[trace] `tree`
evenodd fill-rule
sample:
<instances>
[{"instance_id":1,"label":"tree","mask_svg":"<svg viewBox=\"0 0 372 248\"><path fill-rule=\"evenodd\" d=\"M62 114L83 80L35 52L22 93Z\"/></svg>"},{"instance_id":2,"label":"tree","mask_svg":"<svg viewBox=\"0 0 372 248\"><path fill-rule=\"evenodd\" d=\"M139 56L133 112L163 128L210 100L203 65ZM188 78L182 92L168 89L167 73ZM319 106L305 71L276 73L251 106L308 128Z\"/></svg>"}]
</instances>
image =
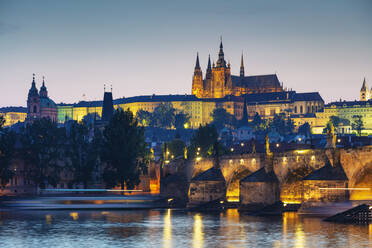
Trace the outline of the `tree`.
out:
<instances>
[{"instance_id":1,"label":"tree","mask_svg":"<svg viewBox=\"0 0 372 248\"><path fill-rule=\"evenodd\" d=\"M353 117L353 121L352 126L353 130L357 130L356 131L359 136L361 136L362 132L362 131L364 128L364 124L362 118L362 116L360 115L354 115Z\"/></svg>"},{"instance_id":2,"label":"tree","mask_svg":"<svg viewBox=\"0 0 372 248\"><path fill-rule=\"evenodd\" d=\"M311 128L308 122L305 122L305 123L301 125L298 129L298 134L301 134L307 137L310 137L311 133Z\"/></svg>"},{"instance_id":3,"label":"tree","mask_svg":"<svg viewBox=\"0 0 372 248\"><path fill-rule=\"evenodd\" d=\"M136 115L138 119L140 124L143 126L151 126L152 124L152 117L153 117L151 113L147 111L141 109L137 111Z\"/></svg>"},{"instance_id":4,"label":"tree","mask_svg":"<svg viewBox=\"0 0 372 248\"><path fill-rule=\"evenodd\" d=\"M262 119L258 113L256 111L256 113L253 118L253 119L250 123L250 125L255 132L262 132L267 130L267 124L265 120L262 120Z\"/></svg>"},{"instance_id":5,"label":"tree","mask_svg":"<svg viewBox=\"0 0 372 248\"><path fill-rule=\"evenodd\" d=\"M331 115L330 120L333 124L335 128L338 128L339 126L346 125L350 125L350 121L347 119L341 118L337 116L332 116Z\"/></svg>"},{"instance_id":6,"label":"tree","mask_svg":"<svg viewBox=\"0 0 372 248\"><path fill-rule=\"evenodd\" d=\"M165 103L160 103L154 110L153 115L152 113L153 118L153 122L155 127L167 128L171 128L174 124L175 120L175 110L173 107L172 103L167 102Z\"/></svg>"},{"instance_id":7,"label":"tree","mask_svg":"<svg viewBox=\"0 0 372 248\"><path fill-rule=\"evenodd\" d=\"M223 108L215 108L211 115L212 119L212 123L210 124L214 125L218 130L224 129L222 128L227 127L231 128L235 126L237 122L234 116L229 113Z\"/></svg>"},{"instance_id":8,"label":"tree","mask_svg":"<svg viewBox=\"0 0 372 248\"><path fill-rule=\"evenodd\" d=\"M289 118L286 118L284 113L279 113L281 114L275 114L273 119L272 120L269 125L271 130L273 130L277 132L281 135L287 135L293 133L294 127L293 121L288 117Z\"/></svg>"},{"instance_id":9,"label":"tree","mask_svg":"<svg viewBox=\"0 0 372 248\"><path fill-rule=\"evenodd\" d=\"M175 115L175 121L174 125L176 129L183 129L185 128L185 124L189 122L190 118L191 117L187 114L183 112L180 112Z\"/></svg>"},{"instance_id":10,"label":"tree","mask_svg":"<svg viewBox=\"0 0 372 248\"><path fill-rule=\"evenodd\" d=\"M206 157L211 155L211 153L213 146L217 140L218 138L218 134L215 126L210 124L208 126L208 124L204 126L200 126L198 130L196 131L191 139L191 143L189 149L188 157L193 158L199 153L199 155Z\"/></svg>"},{"instance_id":11,"label":"tree","mask_svg":"<svg viewBox=\"0 0 372 248\"><path fill-rule=\"evenodd\" d=\"M69 159L70 165L70 169L72 172L74 177L73 182L76 183L83 183L85 189L87 188L88 182L92 180L92 174L96 167L97 155L100 153L96 150L97 146L95 144L95 136L92 142L89 141L89 128L84 122L78 123L74 121L71 125L68 132L67 137L68 143L67 150L67 154L66 154Z\"/></svg>"},{"instance_id":12,"label":"tree","mask_svg":"<svg viewBox=\"0 0 372 248\"><path fill-rule=\"evenodd\" d=\"M4 187L14 175L14 172L10 169L11 161L14 156L15 150L15 143L16 139L15 134L7 129L3 130L1 130L1 122L0 124L0 187Z\"/></svg>"},{"instance_id":13,"label":"tree","mask_svg":"<svg viewBox=\"0 0 372 248\"><path fill-rule=\"evenodd\" d=\"M0 131L1 131L5 123L5 119L3 115L0 115Z\"/></svg>"},{"instance_id":14,"label":"tree","mask_svg":"<svg viewBox=\"0 0 372 248\"><path fill-rule=\"evenodd\" d=\"M96 120L100 120L100 116L98 114L94 113L89 113L83 117L82 121L85 125L86 126L90 128L94 128L93 127L95 124Z\"/></svg>"},{"instance_id":15,"label":"tree","mask_svg":"<svg viewBox=\"0 0 372 248\"><path fill-rule=\"evenodd\" d=\"M146 169L146 157L149 153L146 149L144 134L144 129L138 125L138 119L134 117L132 112L128 109L124 111L118 108L115 112L110 122L105 128L103 132L102 161L105 163L103 175L103 179L110 188L120 184L122 191L126 185L126 188L130 189L139 184L140 180L139 177L141 172Z\"/></svg>"},{"instance_id":16,"label":"tree","mask_svg":"<svg viewBox=\"0 0 372 248\"><path fill-rule=\"evenodd\" d=\"M174 158L176 158L182 156L182 157L184 156L184 152L186 145L184 141L178 138L175 138L175 139L168 143L167 142L167 147L170 154L170 156L174 156Z\"/></svg>"},{"instance_id":17,"label":"tree","mask_svg":"<svg viewBox=\"0 0 372 248\"><path fill-rule=\"evenodd\" d=\"M27 125L22 134L22 143L24 151L23 153L25 162L29 165L29 170L26 175L35 183L35 185L43 189L48 185L56 186L60 179L61 166L59 164L65 159L64 153L65 135L66 133L64 128L58 128L56 123L51 121L49 118L43 118L36 120L31 124Z\"/></svg>"}]
</instances>

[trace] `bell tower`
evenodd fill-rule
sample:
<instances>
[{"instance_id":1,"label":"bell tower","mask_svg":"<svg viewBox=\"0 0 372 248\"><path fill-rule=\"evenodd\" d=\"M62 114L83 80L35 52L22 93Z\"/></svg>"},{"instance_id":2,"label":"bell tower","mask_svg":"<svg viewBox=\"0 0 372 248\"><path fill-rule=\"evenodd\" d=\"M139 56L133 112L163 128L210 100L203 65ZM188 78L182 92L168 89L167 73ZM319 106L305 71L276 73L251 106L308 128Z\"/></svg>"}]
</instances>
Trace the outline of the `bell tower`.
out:
<instances>
[{"instance_id":1,"label":"bell tower","mask_svg":"<svg viewBox=\"0 0 372 248\"><path fill-rule=\"evenodd\" d=\"M35 78L35 74L33 74L33 79L31 87L28 94L27 105L27 118L28 120L32 120L40 117L40 99L38 91L36 87Z\"/></svg>"}]
</instances>

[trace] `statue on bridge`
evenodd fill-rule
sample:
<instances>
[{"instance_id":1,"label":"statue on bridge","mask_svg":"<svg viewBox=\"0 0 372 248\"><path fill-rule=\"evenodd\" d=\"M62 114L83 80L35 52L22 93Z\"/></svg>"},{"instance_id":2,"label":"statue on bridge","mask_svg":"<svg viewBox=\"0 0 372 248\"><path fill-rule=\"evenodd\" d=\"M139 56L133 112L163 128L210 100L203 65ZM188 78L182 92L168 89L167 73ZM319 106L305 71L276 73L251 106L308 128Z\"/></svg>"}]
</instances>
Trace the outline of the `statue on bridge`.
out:
<instances>
[{"instance_id":1,"label":"statue on bridge","mask_svg":"<svg viewBox=\"0 0 372 248\"><path fill-rule=\"evenodd\" d=\"M327 132L327 142L325 148L336 148L336 141L337 135L335 134L335 130L333 122L330 121L328 125Z\"/></svg>"}]
</instances>

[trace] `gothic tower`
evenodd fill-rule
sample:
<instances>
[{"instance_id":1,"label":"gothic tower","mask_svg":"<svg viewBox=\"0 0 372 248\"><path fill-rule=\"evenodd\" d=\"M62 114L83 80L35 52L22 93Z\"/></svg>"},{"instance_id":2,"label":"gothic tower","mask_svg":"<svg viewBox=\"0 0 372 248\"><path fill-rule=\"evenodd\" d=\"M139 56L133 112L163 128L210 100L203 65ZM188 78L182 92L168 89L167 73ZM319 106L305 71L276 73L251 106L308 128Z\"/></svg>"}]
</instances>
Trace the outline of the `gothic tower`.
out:
<instances>
[{"instance_id":1,"label":"gothic tower","mask_svg":"<svg viewBox=\"0 0 372 248\"><path fill-rule=\"evenodd\" d=\"M361 90L360 91L360 101L368 101L370 98L370 92L367 85L365 77L364 79Z\"/></svg>"},{"instance_id":2,"label":"gothic tower","mask_svg":"<svg viewBox=\"0 0 372 248\"><path fill-rule=\"evenodd\" d=\"M197 52L197 54L196 63L194 71L192 86L192 94L199 98L202 98L204 93L203 84L203 78L202 73L199 62L199 57Z\"/></svg>"},{"instance_id":3,"label":"gothic tower","mask_svg":"<svg viewBox=\"0 0 372 248\"><path fill-rule=\"evenodd\" d=\"M27 106L27 120L31 121L32 120L40 117L40 100L38 91L36 87L35 78L35 74L33 74L33 78L32 85L28 93Z\"/></svg>"},{"instance_id":4,"label":"gothic tower","mask_svg":"<svg viewBox=\"0 0 372 248\"><path fill-rule=\"evenodd\" d=\"M219 51L218 58L216 65L217 66L212 69L212 75L213 79L212 84L212 97L217 98L221 98L227 95L233 94L232 93L232 83L231 78L230 63L227 67L224 57L222 38L221 39L220 47Z\"/></svg>"}]
</instances>

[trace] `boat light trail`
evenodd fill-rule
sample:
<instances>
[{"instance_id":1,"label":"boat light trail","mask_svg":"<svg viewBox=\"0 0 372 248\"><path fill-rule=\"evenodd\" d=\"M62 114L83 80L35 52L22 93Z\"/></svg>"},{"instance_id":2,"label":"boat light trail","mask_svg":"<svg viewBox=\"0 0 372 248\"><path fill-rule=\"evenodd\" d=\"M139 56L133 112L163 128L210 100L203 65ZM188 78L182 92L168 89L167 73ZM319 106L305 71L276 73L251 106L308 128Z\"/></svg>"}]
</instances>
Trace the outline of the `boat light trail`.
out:
<instances>
[{"instance_id":1,"label":"boat light trail","mask_svg":"<svg viewBox=\"0 0 372 248\"><path fill-rule=\"evenodd\" d=\"M125 190L107 189L44 189L41 191L48 191L65 192L142 192L142 190Z\"/></svg>"},{"instance_id":2,"label":"boat light trail","mask_svg":"<svg viewBox=\"0 0 372 248\"><path fill-rule=\"evenodd\" d=\"M369 188L318 188L321 190L359 190L368 191L371 189Z\"/></svg>"}]
</instances>

